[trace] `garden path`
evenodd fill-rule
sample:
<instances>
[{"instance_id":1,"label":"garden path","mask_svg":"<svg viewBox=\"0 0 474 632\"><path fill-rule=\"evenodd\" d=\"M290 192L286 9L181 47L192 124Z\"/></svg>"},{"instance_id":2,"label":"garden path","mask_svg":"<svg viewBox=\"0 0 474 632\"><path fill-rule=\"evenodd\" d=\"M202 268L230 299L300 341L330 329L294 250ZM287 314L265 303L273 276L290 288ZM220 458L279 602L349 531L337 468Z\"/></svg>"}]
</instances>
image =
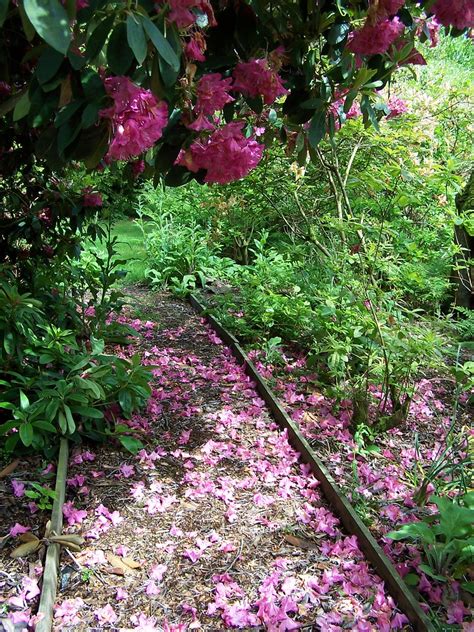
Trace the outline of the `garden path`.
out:
<instances>
[{"instance_id":1,"label":"garden path","mask_svg":"<svg viewBox=\"0 0 474 632\"><path fill-rule=\"evenodd\" d=\"M280 631L298 629L333 631L347 629L363 632L403 629L407 619L397 611L380 578L371 570L357 546L355 538L347 535L320 495L317 482L272 419L247 376L226 347L188 305L165 296L135 294L142 318L122 317L141 332L141 342L120 352L127 356L139 351L145 363L153 365L153 393L146 411L128 422L139 434L145 446L136 456L126 456L111 443L93 452L83 446L72 452L65 509L66 530L80 533L87 539L84 549L73 556L64 553L61 565L61 588L55 613L56 630L108 629L127 628L170 631L235 629Z\"/></svg>"}]
</instances>

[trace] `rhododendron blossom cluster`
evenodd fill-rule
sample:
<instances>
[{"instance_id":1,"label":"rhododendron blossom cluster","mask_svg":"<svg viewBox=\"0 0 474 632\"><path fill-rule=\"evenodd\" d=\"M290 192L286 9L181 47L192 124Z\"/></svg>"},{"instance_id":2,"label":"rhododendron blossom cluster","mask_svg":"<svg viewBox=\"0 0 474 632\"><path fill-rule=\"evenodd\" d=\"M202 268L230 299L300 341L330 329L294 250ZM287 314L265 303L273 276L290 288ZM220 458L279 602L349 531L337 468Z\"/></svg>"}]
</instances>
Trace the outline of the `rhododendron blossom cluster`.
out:
<instances>
[{"instance_id":1,"label":"rhododendron blossom cluster","mask_svg":"<svg viewBox=\"0 0 474 632\"><path fill-rule=\"evenodd\" d=\"M408 108L406 102L401 99L397 97L392 97L388 102L388 108L390 109L390 113L387 115L387 119L397 117L407 112Z\"/></svg>"},{"instance_id":2,"label":"rhododendron blossom cluster","mask_svg":"<svg viewBox=\"0 0 474 632\"><path fill-rule=\"evenodd\" d=\"M434 13L437 21L441 24L447 26L453 26L459 29L470 28L474 28L474 4L473 0L436 0L430 8L430 12Z\"/></svg>"},{"instance_id":3,"label":"rhododendron blossom cluster","mask_svg":"<svg viewBox=\"0 0 474 632\"><path fill-rule=\"evenodd\" d=\"M204 14L207 18L209 26L215 26L216 24L213 10L209 0L168 0L168 2L170 9L168 16L169 21L174 22L180 28L186 28L196 23L199 14ZM161 8L160 4L163 4L163 0L157 3L157 8Z\"/></svg>"},{"instance_id":4,"label":"rhododendron blossom cluster","mask_svg":"<svg viewBox=\"0 0 474 632\"><path fill-rule=\"evenodd\" d=\"M225 184L243 177L260 162L264 147L251 137L247 138L242 134L243 122L234 121L213 132L207 139L199 139L193 142L188 151L182 151L177 159L176 164L183 166L194 173L204 168L207 172L204 181L208 183L216 183Z\"/></svg>"},{"instance_id":5,"label":"rhododendron blossom cluster","mask_svg":"<svg viewBox=\"0 0 474 632\"><path fill-rule=\"evenodd\" d=\"M168 121L168 108L165 102L159 102L151 92L136 85L126 76L107 77L104 82L107 94L114 102L112 106L100 112L100 117L111 120L112 130L112 138L105 160L128 160L139 155L150 148L161 138L163 130Z\"/></svg>"},{"instance_id":6,"label":"rhododendron blossom cluster","mask_svg":"<svg viewBox=\"0 0 474 632\"><path fill-rule=\"evenodd\" d=\"M367 21L362 28L352 33L347 47L350 51L359 55L372 55L386 53L390 47L400 36L403 32L405 28L403 24L396 16L394 19L383 19L379 20L374 23Z\"/></svg>"},{"instance_id":7,"label":"rhododendron blossom cluster","mask_svg":"<svg viewBox=\"0 0 474 632\"><path fill-rule=\"evenodd\" d=\"M230 78L223 79L220 73L205 74L197 83L196 92L197 100L195 105L193 111L197 116L196 120L187 127L196 131L212 130L215 126L206 118L222 108L228 103L235 100L229 93L232 81Z\"/></svg>"},{"instance_id":8,"label":"rhododendron blossom cluster","mask_svg":"<svg viewBox=\"0 0 474 632\"><path fill-rule=\"evenodd\" d=\"M248 62L242 62L238 63L234 70L233 75L234 81L233 90L253 98L262 96L265 104L270 105L274 103L277 98L288 93L283 84L279 76L274 69L270 67L268 60L264 59L252 59Z\"/></svg>"}]
</instances>

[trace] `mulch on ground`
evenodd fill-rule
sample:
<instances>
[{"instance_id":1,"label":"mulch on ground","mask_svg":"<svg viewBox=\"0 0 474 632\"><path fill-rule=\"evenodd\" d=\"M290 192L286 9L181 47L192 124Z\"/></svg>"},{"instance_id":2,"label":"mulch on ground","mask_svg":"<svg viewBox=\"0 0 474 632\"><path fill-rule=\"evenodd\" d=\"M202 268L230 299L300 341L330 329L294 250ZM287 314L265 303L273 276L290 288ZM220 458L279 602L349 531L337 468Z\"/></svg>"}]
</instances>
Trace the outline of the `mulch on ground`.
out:
<instances>
[{"instance_id":1,"label":"mulch on ground","mask_svg":"<svg viewBox=\"0 0 474 632\"><path fill-rule=\"evenodd\" d=\"M270 630L349 630L368 631L409 629L376 574L369 568L354 539L346 534L318 491L318 484L269 415L247 376L218 338L186 304L168 297L134 290L134 309L139 308L140 320L135 320L131 309L124 319L140 330L141 340L134 346L118 350L127 356L140 351L144 362L153 366L153 394L146 411L127 421L141 439L145 448L132 457L112 443L100 447L80 446L71 454L65 515L67 531L83 534L87 543L79 553L62 553L60 587L55 619L56 629L217 630L221 629ZM34 613L38 567L35 559L8 562L9 580L0 577L0 585L11 620ZM38 514L22 514L17 515L29 529L39 524ZM5 479L3 495L12 496L11 481L23 482L16 472ZM14 523L10 516L1 518L1 534L7 533ZM2 554L4 563L14 543L8 540ZM27 499L21 496L13 503L23 509Z\"/></svg>"}]
</instances>

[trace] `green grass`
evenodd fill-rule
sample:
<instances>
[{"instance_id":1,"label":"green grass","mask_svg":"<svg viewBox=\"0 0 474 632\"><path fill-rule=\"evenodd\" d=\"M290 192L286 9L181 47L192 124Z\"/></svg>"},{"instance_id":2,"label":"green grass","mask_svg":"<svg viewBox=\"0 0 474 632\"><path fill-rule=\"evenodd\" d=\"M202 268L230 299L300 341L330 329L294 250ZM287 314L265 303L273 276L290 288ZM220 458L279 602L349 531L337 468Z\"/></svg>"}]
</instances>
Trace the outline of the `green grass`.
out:
<instances>
[{"instance_id":1,"label":"green grass","mask_svg":"<svg viewBox=\"0 0 474 632\"><path fill-rule=\"evenodd\" d=\"M117 253L119 257L127 261L126 269L127 274L122 283L126 285L143 282L145 281L145 271L148 266L146 259L146 254L143 242L143 236L139 227L134 223L133 219L124 219L118 221L113 225L112 234L118 238L117 249Z\"/></svg>"}]
</instances>

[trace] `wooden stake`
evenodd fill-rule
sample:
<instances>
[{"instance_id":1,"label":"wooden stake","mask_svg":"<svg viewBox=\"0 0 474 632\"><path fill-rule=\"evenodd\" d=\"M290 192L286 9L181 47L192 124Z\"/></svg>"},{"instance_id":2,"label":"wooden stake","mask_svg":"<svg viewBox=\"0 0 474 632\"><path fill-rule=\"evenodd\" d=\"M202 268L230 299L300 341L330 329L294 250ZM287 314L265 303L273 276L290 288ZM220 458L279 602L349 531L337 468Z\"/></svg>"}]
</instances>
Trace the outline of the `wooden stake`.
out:
<instances>
[{"instance_id":1,"label":"wooden stake","mask_svg":"<svg viewBox=\"0 0 474 632\"><path fill-rule=\"evenodd\" d=\"M60 553L60 545L56 543L50 543L48 546L45 561L42 588L38 612L43 617L36 625L35 632L50 632L52 628L54 605L56 600L58 572ZM51 531L57 535L61 535L63 523L63 507L65 495L68 461L68 442L66 438L61 438L57 467L56 480L55 497L53 504L51 520Z\"/></svg>"}]
</instances>

